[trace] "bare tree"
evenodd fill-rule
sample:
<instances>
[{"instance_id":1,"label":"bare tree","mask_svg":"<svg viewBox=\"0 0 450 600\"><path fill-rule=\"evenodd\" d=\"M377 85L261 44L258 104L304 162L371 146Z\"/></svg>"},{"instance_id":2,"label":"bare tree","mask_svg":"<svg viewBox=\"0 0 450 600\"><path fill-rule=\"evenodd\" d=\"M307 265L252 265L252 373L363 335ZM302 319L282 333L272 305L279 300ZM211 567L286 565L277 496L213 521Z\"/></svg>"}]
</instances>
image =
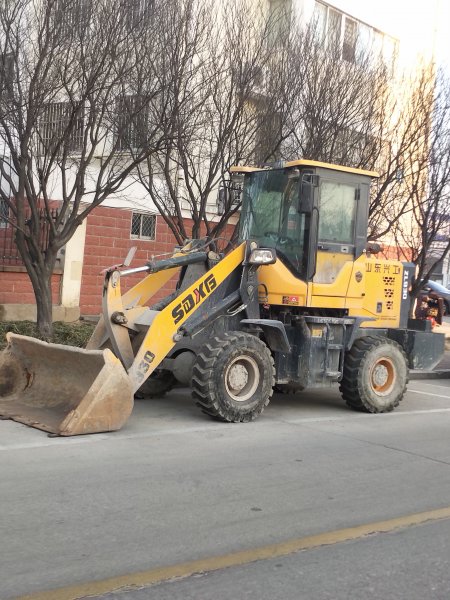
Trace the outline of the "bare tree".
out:
<instances>
[{"instance_id":1,"label":"bare tree","mask_svg":"<svg viewBox=\"0 0 450 600\"><path fill-rule=\"evenodd\" d=\"M414 152L404 158L405 177L402 184L410 203L402 218L398 220L393 230L401 258L414 262L417 267L416 277L411 290L412 299L416 298L424 284L438 265L450 250L450 233L449 229L450 207L450 82L443 72L432 73L434 85L427 94L415 95L415 102L421 104L422 110L426 117L421 119L421 127L416 136L417 144Z\"/></svg>"},{"instance_id":2,"label":"bare tree","mask_svg":"<svg viewBox=\"0 0 450 600\"><path fill-rule=\"evenodd\" d=\"M169 67L175 81L173 102L175 118L169 123L166 138L171 141L161 152L149 154L147 160L138 167L139 178L178 241L191 237L218 236L230 218L239 209L239 202L228 202L223 215L217 216L215 201L216 189L230 165L254 160L259 133L264 127L264 117L273 114L273 105L263 90L264 68L272 55L269 22L262 6L248 0L227 1L219 5L213 0L183 0L176 5L179 12L174 22L182 32L181 44L168 32L167 41L173 61Z\"/></svg>"},{"instance_id":3,"label":"bare tree","mask_svg":"<svg viewBox=\"0 0 450 600\"><path fill-rule=\"evenodd\" d=\"M0 148L3 152L0 170L3 183L0 187L0 197L8 207L8 221L15 229L15 241L30 278L36 298L38 329L48 339L52 333L52 303L50 283L58 252L68 241L88 214L110 195L124 188L130 175L150 153L162 147L172 114L170 103L172 99L170 74L164 70L163 58L166 54L164 34L165 1L108 0L5 0L0 3ZM48 223L49 235L43 247L40 232L42 218ZM133 155L127 151L130 143L134 149Z\"/></svg>"},{"instance_id":4,"label":"bare tree","mask_svg":"<svg viewBox=\"0 0 450 600\"><path fill-rule=\"evenodd\" d=\"M389 87L389 93L384 96L382 120L379 127L380 153L377 161L371 167L379 171L380 176L373 189L369 213L369 238L382 240L393 235L399 220L407 219L412 206L408 181L416 178L426 166L416 159L428 146L430 114L433 105L436 82L436 74L432 64L419 65L415 75L406 74L392 81Z\"/></svg>"},{"instance_id":5,"label":"bare tree","mask_svg":"<svg viewBox=\"0 0 450 600\"><path fill-rule=\"evenodd\" d=\"M399 218L410 210L410 197L401 182L409 175L406 157L415 156L424 141L422 136L429 120L430 100L435 84L435 73L429 65L424 65L414 80L408 75L401 75L395 67L395 53L387 61L374 46L368 46L356 39L354 47L348 48L335 41L340 38L330 30L326 38L314 17L307 26L292 25L283 37L283 53L272 69L276 83L272 88L277 90L280 128L277 148L282 158L304 157L309 159L339 164L378 172L380 176L373 186L369 212L368 238L372 240L384 239L395 226ZM297 69L292 69L296 57L302 57Z\"/></svg>"},{"instance_id":6,"label":"bare tree","mask_svg":"<svg viewBox=\"0 0 450 600\"><path fill-rule=\"evenodd\" d=\"M176 118L171 121L165 136L172 141L164 151L151 155L139 167L139 178L179 242L187 237L218 236L239 205L232 195L221 218L215 215L213 193L231 164L238 162L260 164L279 159L305 158L369 169L381 169L382 178L371 204L371 238L378 238L389 229L395 219L389 211L405 147L414 139L412 134L396 145L396 154L392 157L392 115L399 111L398 98L393 91L392 65L387 65L373 49L357 43L353 55L347 51L345 58L338 43L324 41L314 20L307 25L296 22L293 14L278 5L272 13L265 12L264 5L242 0L222 3L222 14L212 19L214 0L184 0L177 5L178 17L174 21L183 32L182 43L174 45L175 35L168 35L167 43L175 60L173 65L167 65L177 82L174 91L173 106L183 103L184 111L175 108Z\"/></svg>"}]
</instances>

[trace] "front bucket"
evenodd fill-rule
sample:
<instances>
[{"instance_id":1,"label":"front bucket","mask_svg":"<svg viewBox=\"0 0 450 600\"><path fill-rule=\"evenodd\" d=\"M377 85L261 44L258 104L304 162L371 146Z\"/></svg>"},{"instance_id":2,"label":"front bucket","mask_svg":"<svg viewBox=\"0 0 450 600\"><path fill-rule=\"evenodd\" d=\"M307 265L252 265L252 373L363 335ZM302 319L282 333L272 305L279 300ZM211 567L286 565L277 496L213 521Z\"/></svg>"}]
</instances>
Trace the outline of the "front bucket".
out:
<instances>
[{"instance_id":1,"label":"front bucket","mask_svg":"<svg viewBox=\"0 0 450 600\"><path fill-rule=\"evenodd\" d=\"M0 355L0 417L14 420L51 433L66 436L118 430L127 420L133 408L133 391L131 382L119 359L109 350L89 350L56 344L51 344L29 337L7 333L8 345Z\"/></svg>"}]
</instances>

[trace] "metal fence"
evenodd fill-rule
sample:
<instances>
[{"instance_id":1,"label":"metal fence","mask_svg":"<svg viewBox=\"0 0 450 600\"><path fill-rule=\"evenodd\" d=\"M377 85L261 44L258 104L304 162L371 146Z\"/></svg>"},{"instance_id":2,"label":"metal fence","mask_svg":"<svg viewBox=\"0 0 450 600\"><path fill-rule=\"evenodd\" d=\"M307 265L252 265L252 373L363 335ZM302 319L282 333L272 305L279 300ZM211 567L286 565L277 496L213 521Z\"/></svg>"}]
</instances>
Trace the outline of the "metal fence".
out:
<instances>
[{"instance_id":1,"label":"metal fence","mask_svg":"<svg viewBox=\"0 0 450 600\"><path fill-rule=\"evenodd\" d=\"M0 222L0 270L4 267L22 267L23 263L15 242L15 234L14 219L9 219L13 223L4 221ZM47 219L44 209L39 209L40 232L39 233L39 247L43 252L46 248L49 242L50 224ZM52 220L56 220L59 210L55 208L50 210L50 215ZM26 213L26 219L29 219L31 212Z\"/></svg>"}]
</instances>

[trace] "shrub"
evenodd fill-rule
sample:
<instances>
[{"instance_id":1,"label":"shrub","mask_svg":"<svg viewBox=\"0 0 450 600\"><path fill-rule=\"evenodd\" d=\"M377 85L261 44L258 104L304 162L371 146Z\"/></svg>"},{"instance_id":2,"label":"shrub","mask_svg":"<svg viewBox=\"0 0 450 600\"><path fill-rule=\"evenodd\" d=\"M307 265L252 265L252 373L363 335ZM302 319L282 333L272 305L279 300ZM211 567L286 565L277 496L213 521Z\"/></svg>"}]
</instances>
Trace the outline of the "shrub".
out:
<instances>
[{"instance_id":1,"label":"shrub","mask_svg":"<svg viewBox=\"0 0 450 600\"><path fill-rule=\"evenodd\" d=\"M73 346L84 347L92 334L95 324L84 322L79 322L74 323L54 322L54 333L53 342ZM0 322L0 350L6 346L6 333L10 331L19 334L39 338L35 322L27 321L14 321L10 322Z\"/></svg>"}]
</instances>

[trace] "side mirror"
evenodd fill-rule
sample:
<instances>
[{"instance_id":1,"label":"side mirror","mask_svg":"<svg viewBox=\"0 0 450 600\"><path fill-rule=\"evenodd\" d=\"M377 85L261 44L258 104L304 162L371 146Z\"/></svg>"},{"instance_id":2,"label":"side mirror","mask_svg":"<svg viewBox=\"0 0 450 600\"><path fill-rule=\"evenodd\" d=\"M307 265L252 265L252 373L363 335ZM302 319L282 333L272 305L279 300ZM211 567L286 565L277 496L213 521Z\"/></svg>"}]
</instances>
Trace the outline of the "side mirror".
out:
<instances>
[{"instance_id":1,"label":"side mirror","mask_svg":"<svg viewBox=\"0 0 450 600\"><path fill-rule=\"evenodd\" d=\"M234 174L232 180L222 180L218 191L217 202L217 211L218 215L223 215L230 210L238 206L241 200L243 177L238 178Z\"/></svg>"},{"instance_id":2,"label":"side mirror","mask_svg":"<svg viewBox=\"0 0 450 600\"><path fill-rule=\"evenodd\" d=\"M220 217L225 214L225 207L229 205L229 188L225 187L223 181L220 188L219 186L217 201L217 213Z\"/></svg>"},{"instance_id":3,"label":"side mirror","mask_svg":"<svg viewBox=\"0 0 450 600\"><path fill-rule=\"evenodd\" d=\"M314 188L318 187L319 183L319 176L314 174L308 173L304 173L302 177L300 189L300 195L298 211L300 213L306 213L308 214L312 213L314 205Z\"/></svg>"},{"instance_id":4,"label":"side mirror","mask_svg":"<svg viewBox=\"0 0 450 600\"><path fill-rule=\"evenodd\" d=\"M375 254L375 255L383 251L383 249L382 245L376 242L369 241L366 246L366 253L369 254Z\"/></svg>"}]
</instances>

